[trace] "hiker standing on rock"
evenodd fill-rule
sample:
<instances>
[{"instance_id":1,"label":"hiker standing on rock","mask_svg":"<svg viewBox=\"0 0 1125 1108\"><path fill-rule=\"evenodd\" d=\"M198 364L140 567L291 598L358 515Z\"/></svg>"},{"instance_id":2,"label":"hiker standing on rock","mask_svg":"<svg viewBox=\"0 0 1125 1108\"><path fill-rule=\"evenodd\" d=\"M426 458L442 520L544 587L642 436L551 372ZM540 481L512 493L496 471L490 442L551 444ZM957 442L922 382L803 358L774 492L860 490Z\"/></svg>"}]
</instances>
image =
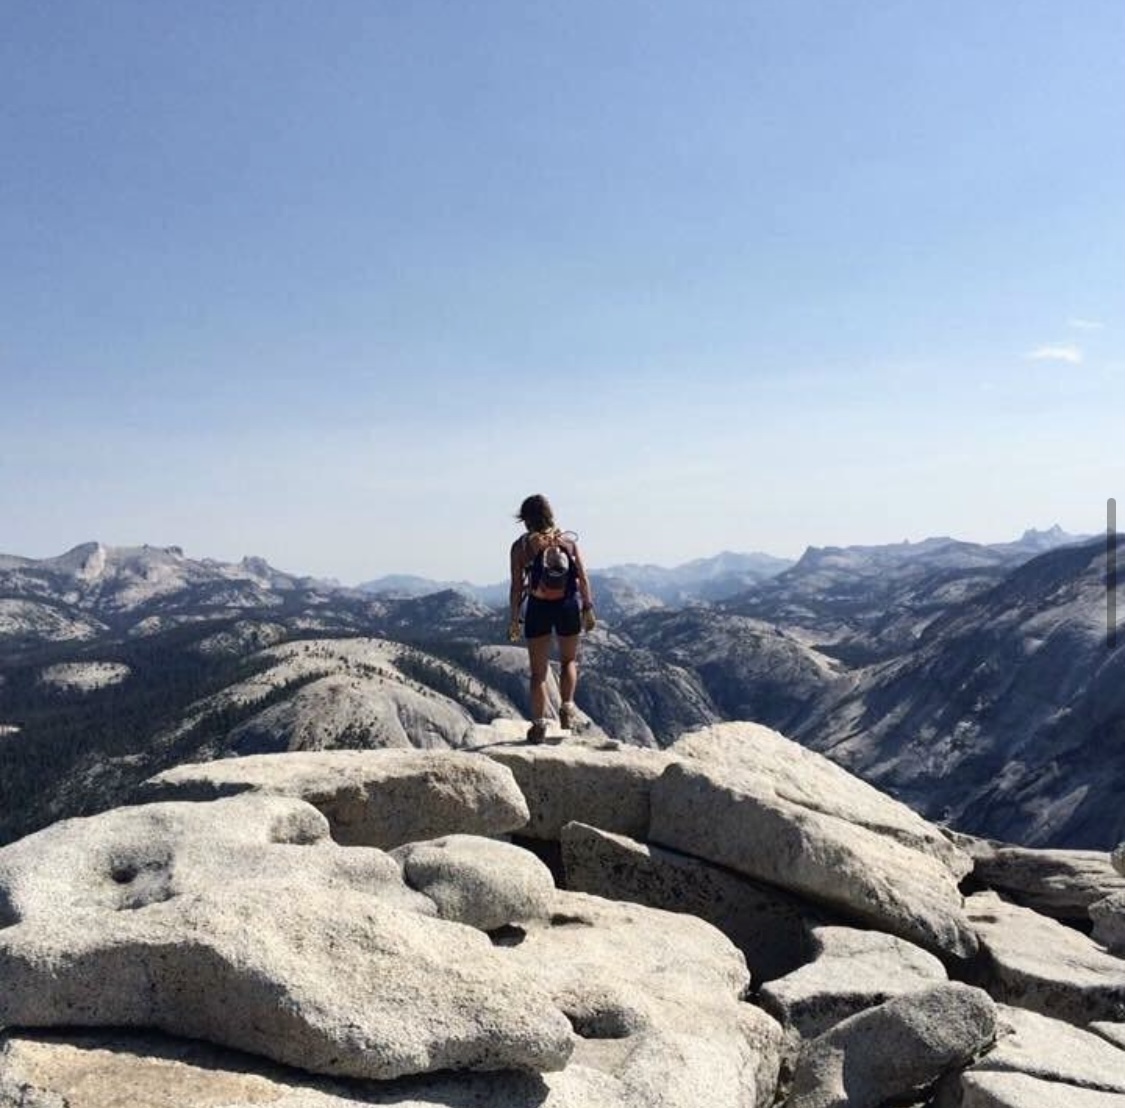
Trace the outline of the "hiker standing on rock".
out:
<instances>
[{"instance_id":1,"label":"hiker standing on rock","mask_svg":"<svg viewBox=\"0 0 1125 1108\"><path fill-rule=\"evenodd\" d=\"M552 633L557 636L559 647L561 704L558 721L563 729L571 729L576 719L574 697L578 676L577 657L580 631L592 631L596 624L591 591L574 532L563 532L556 526L553 511L546 497L537 494L525 498L516 517L523 523L527 531L512 544L510 552L511 571L509 641L516 642L521 638L520 611L526 597L522 631L529 651L531 716L533 721L526 738L532 742L543 742L547 731L547 704L546 683L551 653Z\"/></svg>"}]
</instances>

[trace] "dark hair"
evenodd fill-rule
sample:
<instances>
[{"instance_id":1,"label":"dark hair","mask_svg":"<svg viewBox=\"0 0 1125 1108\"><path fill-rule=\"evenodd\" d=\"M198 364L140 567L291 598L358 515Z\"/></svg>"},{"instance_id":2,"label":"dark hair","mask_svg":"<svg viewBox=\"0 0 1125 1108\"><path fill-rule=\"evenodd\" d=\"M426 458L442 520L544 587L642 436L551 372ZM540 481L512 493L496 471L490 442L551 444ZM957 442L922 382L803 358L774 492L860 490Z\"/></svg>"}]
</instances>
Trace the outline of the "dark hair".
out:
<instances>
[{"instance_id":1,"label":"dark hair","mask_svg":"<svg viewBox=\"0 0 1125 1108\"><path fill-rule=\"evenodd\" d=\"M524 499L517 514L516 518L522 521L530 532L551 530L555 525L553 509L546 497L540 494L535 494Z\"/></svg>"}]
</instances>

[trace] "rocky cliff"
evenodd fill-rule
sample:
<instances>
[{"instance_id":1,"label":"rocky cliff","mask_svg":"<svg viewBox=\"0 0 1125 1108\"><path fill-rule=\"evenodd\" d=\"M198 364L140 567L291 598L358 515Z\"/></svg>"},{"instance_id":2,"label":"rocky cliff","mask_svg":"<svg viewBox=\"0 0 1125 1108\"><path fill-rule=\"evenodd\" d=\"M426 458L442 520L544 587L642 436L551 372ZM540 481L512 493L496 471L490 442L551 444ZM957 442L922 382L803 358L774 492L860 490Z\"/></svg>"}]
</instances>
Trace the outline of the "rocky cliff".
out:
<instances>
[{"instance_id":1,"label":"rocky cliff","mask_svg":"<svg viewBox=\"0 0 1125 1108\"><path fill-rule=\"evenodd\" d=\"M726 723L688 732L666 750L638 749L589 735L529 747L517 722L475 724L460 750L346 750L265 754L173 766L142 784L130 805L51 825L0 850L0 1105L13 1108L104 1108L125 1103L164 1108L343 1108L361 1105L520 1108L737 1108L911 1105L1109 1108L1125 1096L1125 853L1034 851L948 834L827 759L758 724Z\"/></svg>"}]
</instances>

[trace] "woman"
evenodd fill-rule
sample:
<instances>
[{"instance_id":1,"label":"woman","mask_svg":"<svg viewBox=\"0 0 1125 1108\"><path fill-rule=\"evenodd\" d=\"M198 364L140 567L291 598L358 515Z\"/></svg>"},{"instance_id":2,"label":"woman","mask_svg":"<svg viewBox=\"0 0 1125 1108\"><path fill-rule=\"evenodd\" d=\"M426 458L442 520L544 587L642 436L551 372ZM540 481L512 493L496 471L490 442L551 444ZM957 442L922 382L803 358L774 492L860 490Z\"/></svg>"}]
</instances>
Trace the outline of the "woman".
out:
<instances>
[{"instance_id":1,"label":"woman","mask_svg":"<svg viewBox=\"0 0 1125 1108\"><path fill-rule=\"evenodd\" d=\"M596 624L591 589L574 535L559 531L549 501L540 494L525 498L517 515L527 531L510 546L511 577L509 639L514 642L520 638L520 608L526 596L523 633L527 643L530 666L530 695L532 723L526 738L532 742L543 742L547 729L547 700L546 687L553 632L559 643L561 704L558 721L563 729L571 729L576 719L574 695L578 677L577 655L580 630L592 631Z\"/></svg>"}]
</instances>

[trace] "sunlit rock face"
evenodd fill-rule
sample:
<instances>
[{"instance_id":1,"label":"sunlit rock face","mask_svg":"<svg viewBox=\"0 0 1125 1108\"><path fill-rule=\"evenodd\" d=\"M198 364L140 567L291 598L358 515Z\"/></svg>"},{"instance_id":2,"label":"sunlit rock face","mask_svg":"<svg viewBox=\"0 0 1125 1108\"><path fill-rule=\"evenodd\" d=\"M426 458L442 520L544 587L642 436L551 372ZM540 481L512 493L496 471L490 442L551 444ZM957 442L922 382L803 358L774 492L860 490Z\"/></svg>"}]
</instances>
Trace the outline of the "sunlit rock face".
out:
<instances>
[{"instance_id":1,"label":"sunlit rock face","mask_svg":"<svg viewBox=\"0 0 1125 1108\"><path fill-rule=\"evenodd\" d=\"M152 779L133 805L55 824L0 849L0 1083L0 1104L108 1106L126 1097L160 1107L260 1103L296 1108L374 1105L593 1108L753 1108L924 1102L963 1104L1061 1082L1080 1097L1123 1088L1125 962L1078 929L982 890L965 899L959 886L1013 873L993 864L1003 845L957 842L876 789L766 727L733 723L690 733L663 752L618 748L592 736L563 736L556 746L519 743L509 722L473 728L474 750L290 753L183 766ZM1072 873L1067 913L1097 910L1090 881L1111 880L1110 856L1089 856ZM1017 880L1029 901L1058 906L1058 865L1021 864ZM1047 1058L1035 1045L1053 1037L1070 1045Z\"/></svg>"}]
</instances>

